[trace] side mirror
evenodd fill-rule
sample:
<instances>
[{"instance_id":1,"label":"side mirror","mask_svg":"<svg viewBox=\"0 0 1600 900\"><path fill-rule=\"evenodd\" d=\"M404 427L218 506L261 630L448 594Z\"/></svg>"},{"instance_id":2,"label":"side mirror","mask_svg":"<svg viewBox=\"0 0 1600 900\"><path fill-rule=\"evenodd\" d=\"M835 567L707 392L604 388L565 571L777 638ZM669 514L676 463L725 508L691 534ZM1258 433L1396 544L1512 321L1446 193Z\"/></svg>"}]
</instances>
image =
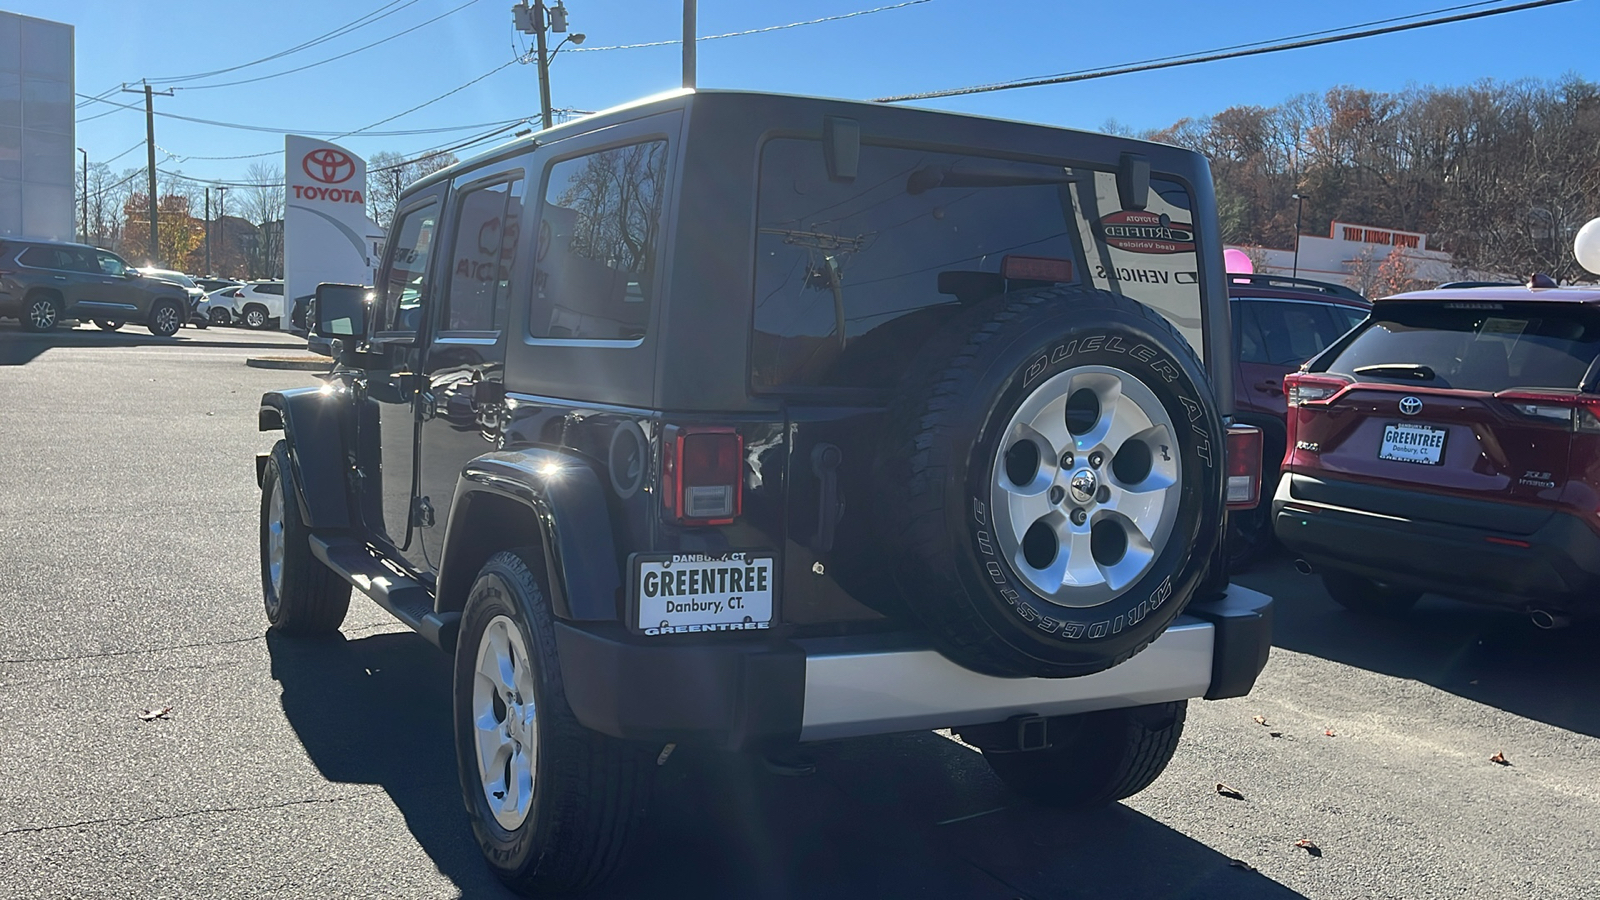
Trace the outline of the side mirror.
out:
<instances>
[{"instance_id":1,"label":"side mirror","mask_svg":"<svg viewBox=\"0 0 1600 900\"><path fill-rule=\"evenodd\" d=\"M352 346L366 337L367 317L374 295L372 287L346 284L323 283L318 285L307 317L312 323L311 333L328 338L342 338L345 346Z\"/></svg>"},{"instance_id":2,"label":"side mirror","mask_svg":"<svg viewBox=\"0 0 1600 900\"><path fill-rule=\"evenodd\" d=\"M127 279L137 279L142 277L140 272L132 268L128 268L123 270L123 276Z\"/></svg>"}]
</instances>

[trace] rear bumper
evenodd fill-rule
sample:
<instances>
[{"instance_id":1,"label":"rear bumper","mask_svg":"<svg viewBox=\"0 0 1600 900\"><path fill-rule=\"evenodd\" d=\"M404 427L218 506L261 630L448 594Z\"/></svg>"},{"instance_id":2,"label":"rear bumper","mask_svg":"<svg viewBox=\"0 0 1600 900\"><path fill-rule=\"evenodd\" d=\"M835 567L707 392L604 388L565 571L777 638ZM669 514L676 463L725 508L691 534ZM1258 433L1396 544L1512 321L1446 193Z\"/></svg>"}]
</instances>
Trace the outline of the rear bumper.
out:
<instances>
[{"instance_id":1,"label":"rear bumper","mask_svg":"<svg viewBox=\"0 0 1600 900\"><path fill-rule=\"evenodd\" d=\"M1295 490L1295 475L1283 477L1273 501L1274 533L1287 548L1316 566L1340 569L1393 584L1472 601L1520 609L1537 603L1543 609L1600 613L1600 535L1575 516L1555 511L1527 533L1502 531L1487 526L1510 521L1504 505L1485 501L1452 501L1458 506L1472 504L1482 508L1473 514L1485 527L1441 523L1355 509L1307 499ZM1403 490L1360 486L1364 496L1379 490L1392 494L1385 508L1403 508Z\"/></svg>"},{"instance_id":2,"label":"rear bumper","mask_svg":"<svg viewBox=\"0 0 1600 900\"><path fill-rule=\"evenodd\" d=\"M1057 716L1200 697L1219 699L1247 694L1270 651L1272 598L1235 585L1215 600L1196 602L1163 635L1131 660L1105 672L1071 679L1005 679L979 674L953 664L914 635L884 634L794 640L760 645L725 642L693 644L639 644L566 623L557 623L557 643L568 702L582 725L619 738L749 749L829 739L997 722L1022 714Z\"/></svg>"}]
</instances>

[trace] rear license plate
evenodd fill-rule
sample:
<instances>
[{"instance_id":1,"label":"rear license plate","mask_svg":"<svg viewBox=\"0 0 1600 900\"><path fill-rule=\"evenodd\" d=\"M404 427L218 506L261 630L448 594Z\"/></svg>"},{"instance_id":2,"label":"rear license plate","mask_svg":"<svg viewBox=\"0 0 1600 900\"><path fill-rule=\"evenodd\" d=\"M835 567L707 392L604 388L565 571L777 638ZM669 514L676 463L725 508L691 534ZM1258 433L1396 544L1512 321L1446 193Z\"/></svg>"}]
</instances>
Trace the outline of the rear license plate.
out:
<instances>
[{"instance_id":1,"label":"rear license plate","mask_svg":"<svg viewBox=\"0 0 1600 900\"><path fill-rule=\"evenodd\" d=\"M1386 424L1378 455L1380 459L1430 465L1442 465L1447 430L1430 426L1406 423L1408 424Z\"/></svg>"},{"instance_id":2,"label":"rear license plate","mask_svg":"<svg viewBox=\"0 0 1600 900\"><path fill-rule=\"evenodd\" d=\"M684 554L668 556L634 556L630 595L636 612L633 625L645 635L763 630L769 628L773 617L776 569L774 555L737 552L720 554Z\"/></svg>"}]
</instances>

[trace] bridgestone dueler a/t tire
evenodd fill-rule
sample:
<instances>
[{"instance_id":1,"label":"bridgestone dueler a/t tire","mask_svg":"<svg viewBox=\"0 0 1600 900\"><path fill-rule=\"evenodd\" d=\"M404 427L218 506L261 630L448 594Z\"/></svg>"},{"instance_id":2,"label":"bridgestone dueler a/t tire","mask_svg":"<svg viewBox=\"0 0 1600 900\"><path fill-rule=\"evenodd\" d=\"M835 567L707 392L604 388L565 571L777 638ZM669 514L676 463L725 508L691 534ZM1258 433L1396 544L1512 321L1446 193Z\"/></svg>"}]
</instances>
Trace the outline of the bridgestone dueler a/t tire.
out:
<instances>
[{"instance_id":1,"label":"bridgestone dueler a/t tire","mask_svg":"<svg viewBox=\"0 0 1600 900\"><path fill-rule=\"evenodd\" d=\"M1186 701L1096 712L1050 720L1051 745L1048 749L1011 753L983 752L996 775L1018 794L1039 804L1062 808L1088 808L1112 803L1141 792L1160 776L1175 752L1186 720Z\"/></svg>"},{"instance_id":2,"label":"bridgestone dueler a/t tire","mask_svg":"<svg viewBox=\"0 0 1600 900\"><path fill-rule=\"evenodd\" d=\"M982 673L1013 677L1065 677L1091 674L1119 664L1144 648L1180 613L1201 580L1224 531L1225 443L1210 383L1193 350L1161 314L1133 300L1102 291L1061 287L1022 291L995 297L956 317L923 349L904 381L887 421L887 443L878 465L876 505L901 606L921 617L940 652L956 663ZM1169 420L1175 443L1154 448L1176 472L1175 513L1137 580L1112 588L1115 595L1072 605L1043 597L995 539L1000 516L990 517L1000 439L1031 394L1056 375L1083 367L1111 373L1127 388L1153 399Z\"/></svg>"},{"instance_id":3,"label":"bridgestone dueler a/t tire","mask_svg":"<svg viewBox=\"0 0 1600 900\"><path fill-rule=\"evenodd\" d=\"M521 894L548 896L581 892L597 883L616 867L630 836L641 819L655 769L654 754L660 749L623 741L583 728L567 704L555 640L554 623L540 579L537 550L523 549L497 553L483 566L468 596L461 624L454 664L454 721L461 790L481 852L498 878ZM508 831L488 806L477 764L472 703L477 655L484 632L497 617L509 618L520 632L532 664L537 749L531 806L520 826Z\"/></svg>"},{"instance_id":4,"label":"bridgestone dueler a/t tire","mask_svg":"<svg viewBox=\"0 0 1600 900\"><path fill-rule=\"evenodd\" d=\"M330 634L337 631L347 614L352 586L321 562L310 550L308 529L301 517L298 496L289 473L291 465L285 440L278 440L264 470L261 513L261 563L265 610L271 629L284 634L307 636ZM279 492L281 507L282 548L280 588L275 588L272 573L271 549L273 541L273 491Z\"/></svg>"}]
</instances>

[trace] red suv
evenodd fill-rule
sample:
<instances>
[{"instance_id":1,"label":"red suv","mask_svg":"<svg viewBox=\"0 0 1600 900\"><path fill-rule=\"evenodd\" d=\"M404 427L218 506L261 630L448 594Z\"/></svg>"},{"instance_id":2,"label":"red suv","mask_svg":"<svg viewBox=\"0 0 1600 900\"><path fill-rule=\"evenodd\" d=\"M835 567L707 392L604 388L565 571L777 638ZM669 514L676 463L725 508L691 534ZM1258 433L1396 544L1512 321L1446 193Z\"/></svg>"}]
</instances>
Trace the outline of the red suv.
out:
<instances>
[{"instance_id":1,"label":"red suv","mask_svg":"<svg viewBox=\"0 0 1600 900\"><path fill-rule=\"evenodd\" d=\"M1344 286L1306 279L1267 275L1230 275L1229 296L1237 355L1232 375L1236 408L1235 421L1262 429L1264 466L1260 505L1252 509L1230 510L1228 546L1234 567L1244 566L1271 543L1271 500L1277 479L1276 463L1284 457L1286 445L1286 409L1282 380L1365 319L1372 305L1358 293Z\"/></svg>"},{"instance_id":2,"label":"red suv","mask_svg":"<svg viewBox=\"0 0 1600 900\"><path fill-rule=\"evenodd\" d=\"M1377 301L1367 321L1286 379L1289 448L1273 504L1275 533L1282 542L1319 572L1335 601L1357 611L1393 613L1408 609L1424 591L1527 611L1542 628L1563 624L1575 615L1600 611L1600 312L1600 288L1514 287L1439 289L1399 295Z\"/></svg>"}]
</instances>

